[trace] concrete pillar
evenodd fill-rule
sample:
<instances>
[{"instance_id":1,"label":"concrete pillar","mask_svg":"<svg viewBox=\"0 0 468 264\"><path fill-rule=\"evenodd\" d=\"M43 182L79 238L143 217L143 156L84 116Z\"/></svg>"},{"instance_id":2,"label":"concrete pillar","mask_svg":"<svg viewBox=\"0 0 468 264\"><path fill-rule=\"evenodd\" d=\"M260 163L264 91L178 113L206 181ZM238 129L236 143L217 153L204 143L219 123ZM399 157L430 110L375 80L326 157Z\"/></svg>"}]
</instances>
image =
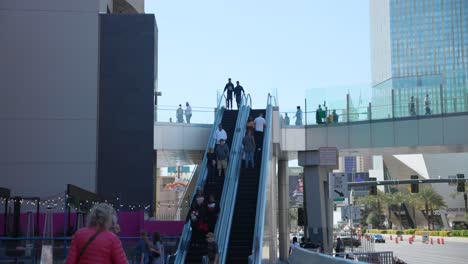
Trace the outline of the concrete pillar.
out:
<instances>
[{"instance_id":1,"label":"concrete pillar","mask_svg":"<svg viewBox=\"0 0 468 264\"><path fill-rule=\"evenodd\" d=\"M285 261L288 259L289 253L289 190L289 185L288 164L288 160L278 160L278 202L279 224L279 254L280 260Z\"/></svg>"},{"instance_id":2,"label":"concrete pillar","mask_svg":"<svg viewBox=\"0 0 468 264\"><path fill-rule=\"evenodd\" d=\"M323 247L325 253L331 253L332 249L333 215L332 206L329 197L328 174L333 167L320 165L320 157L318 149L311 151L302 151L298 153L299 161L299 165L304 167L304 175L303 179L304 189L304 209L306 217L306 226L308 237L312 243L320 243Z\"/></svg>"}]
</instances>

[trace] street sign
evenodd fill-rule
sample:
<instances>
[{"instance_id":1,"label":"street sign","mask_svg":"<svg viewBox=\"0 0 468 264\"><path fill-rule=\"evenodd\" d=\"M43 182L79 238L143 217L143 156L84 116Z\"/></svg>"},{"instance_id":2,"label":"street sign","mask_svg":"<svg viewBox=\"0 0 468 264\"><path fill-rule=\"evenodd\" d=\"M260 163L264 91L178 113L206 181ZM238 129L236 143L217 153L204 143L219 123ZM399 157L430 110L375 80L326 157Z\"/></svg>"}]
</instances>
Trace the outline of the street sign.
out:
<instances>
[{"instance_id":1,"label":"street sign","mask_svg":"<svg viewBox=\"0 0 468 264\"><path fill-rule=\"evenodd\" d=\"M348 219L355 220L360 220L361 216L360 208L356 206L348 205L341 207L341 212L342 220L350 220Z\"/></svg>"},{"instance_id":2,"label":"street sign","mask_svg":"<svg viewBox=\"0 0 468 264\"><path fill-rule=\"evenodd\" d=\"M319 150L319 162L320 166L337 166L338 164L338 151L336 147L320 147Z\"/></svg>"},{"instance_id":3,"label":"street sign","mask_svg":"<svg viewBox=\"0 0 468 264\"><path fill-rule=\"evenodd\" d=\"M331 198L335 201L342 201L349 196L348 185L348 178L346 174L344 173L330 173L329 176L330 190L330 194Z\"/></svg>"},{"instance_id":4,"label":"street sign","mask_svg":"<svg viewBox=\"0 0 468 264\"><path fill-rule=\"evenodd\" d=\"M351 219L356 220L360 220L361 216L361 212L359 207L355 206L352 206L351 209Z\"/></svg>"}]
</instances>

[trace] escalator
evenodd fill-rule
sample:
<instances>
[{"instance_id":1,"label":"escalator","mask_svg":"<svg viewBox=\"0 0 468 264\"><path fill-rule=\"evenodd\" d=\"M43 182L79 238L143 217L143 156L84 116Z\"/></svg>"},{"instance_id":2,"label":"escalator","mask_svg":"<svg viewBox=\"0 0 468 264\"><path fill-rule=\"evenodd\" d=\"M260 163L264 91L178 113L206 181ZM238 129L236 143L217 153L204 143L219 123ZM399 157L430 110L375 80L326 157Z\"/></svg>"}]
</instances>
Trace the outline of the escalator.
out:
<instances>
[{"instance_id":1,"label":"escalator","mask_svg":"<svg viewBox=\"0 0 468 264\"><path fill-rule=\"evenodd\" d=\"M234 209L230 234L228 244L228 248L225 263L248 263L248 258L252 251L252 247L255 227L257 208L257 202L259 191L259 183L262 160L262 152L257 150L258 148L263 146L264 133L255 138L257 149L254 157L255 163L255 168L245 168L243 163L241 166ZM265 116L265 110L251 110L249 115L255 118L261 113Z\"/></svg>"},{"instance_id":2,"label":"escalator","mask_svg":"<svg viewBox=\"0 0 468 264\"><path fill-rule=\"evenodd\" d=\"M228 137L226 143L229 147L232 152L231 147L233 137L236 127L236 123L238 115L239 110L225 110L221 122L223 128L226 132ZM213 193L215 200L219 202L220 200L224 185L225 176L219 177L217 170L214 170L215 178L215 184L210 184L206 181L204 185L204 192L206 201L209 195ZM187 254L185 259L185 263L201 263L203 255L206 255L206 244L202 243L188 243L188 249Z\"/></svg>"}]
</instances>

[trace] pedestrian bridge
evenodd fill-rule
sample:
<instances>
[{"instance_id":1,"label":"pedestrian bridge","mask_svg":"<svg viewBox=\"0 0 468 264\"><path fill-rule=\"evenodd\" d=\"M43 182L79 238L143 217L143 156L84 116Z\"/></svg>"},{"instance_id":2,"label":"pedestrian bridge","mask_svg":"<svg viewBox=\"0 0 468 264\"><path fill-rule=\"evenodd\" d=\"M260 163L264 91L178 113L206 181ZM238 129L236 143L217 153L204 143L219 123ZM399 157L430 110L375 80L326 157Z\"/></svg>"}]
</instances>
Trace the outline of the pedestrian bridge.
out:
<instances>
[{"instance_id":1,"label":"pedestrian bridge","mask_svg":"<svg viewBox=\"0 0 468 264\"><path fill-rule=\"evenodd\" d=\"M273 118L272 137L273 143L279 144L281 150L290 153L289 157L294 159L297 151L315 150L321 147L336 147L343 152L362 152L383 154L397 150L399 154L426 153L468 152L468 112L423 116L361 121L332 124L297 126L285 126L280 124L280 113L277 107L273 112ZM197 164L201 158L206 146L212 124L184 124L164 122L155 122L154 131L154 149L158 151L158 167L169 162L173 165L175 159L182 164Z\"/></svg>"}]
</instances>

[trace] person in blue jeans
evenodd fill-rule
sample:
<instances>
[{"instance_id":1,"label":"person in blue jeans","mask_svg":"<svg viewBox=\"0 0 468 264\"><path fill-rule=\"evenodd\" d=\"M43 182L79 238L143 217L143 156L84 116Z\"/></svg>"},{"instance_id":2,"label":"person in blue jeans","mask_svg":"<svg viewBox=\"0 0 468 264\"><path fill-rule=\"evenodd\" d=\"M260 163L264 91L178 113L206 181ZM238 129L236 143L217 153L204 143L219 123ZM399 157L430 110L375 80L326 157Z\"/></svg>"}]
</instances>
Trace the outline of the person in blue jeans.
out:
<instances>
[{"instance_id":1,"label":"person in blue jeans","mask_svg":"<svg viewBox=\"0 0 468 264\"><path fill-rule=\"evenodd\" d=\"M135 252L135 264L149 264L150 247L151 248L152 247L151 243L148 238L147 232L143 230L140 233L140 239L138 242Z\"/></svg>"},{"instance_id":2,"label":"person in blue jeans","mask_svg":"<svg viewBox=\"0 0 468 264\"><path fill-rule=\"evenodd\" d=\"M253 168L255 167L254 162L254 154L256 147L255 140L251 133L253 133L249 130L248 130L242 141L244 152L245 157L244 160L245 162L244 167L247 168L249 164L249 161L252 165L252 169Z\"/></svg>"}]
</instances>

